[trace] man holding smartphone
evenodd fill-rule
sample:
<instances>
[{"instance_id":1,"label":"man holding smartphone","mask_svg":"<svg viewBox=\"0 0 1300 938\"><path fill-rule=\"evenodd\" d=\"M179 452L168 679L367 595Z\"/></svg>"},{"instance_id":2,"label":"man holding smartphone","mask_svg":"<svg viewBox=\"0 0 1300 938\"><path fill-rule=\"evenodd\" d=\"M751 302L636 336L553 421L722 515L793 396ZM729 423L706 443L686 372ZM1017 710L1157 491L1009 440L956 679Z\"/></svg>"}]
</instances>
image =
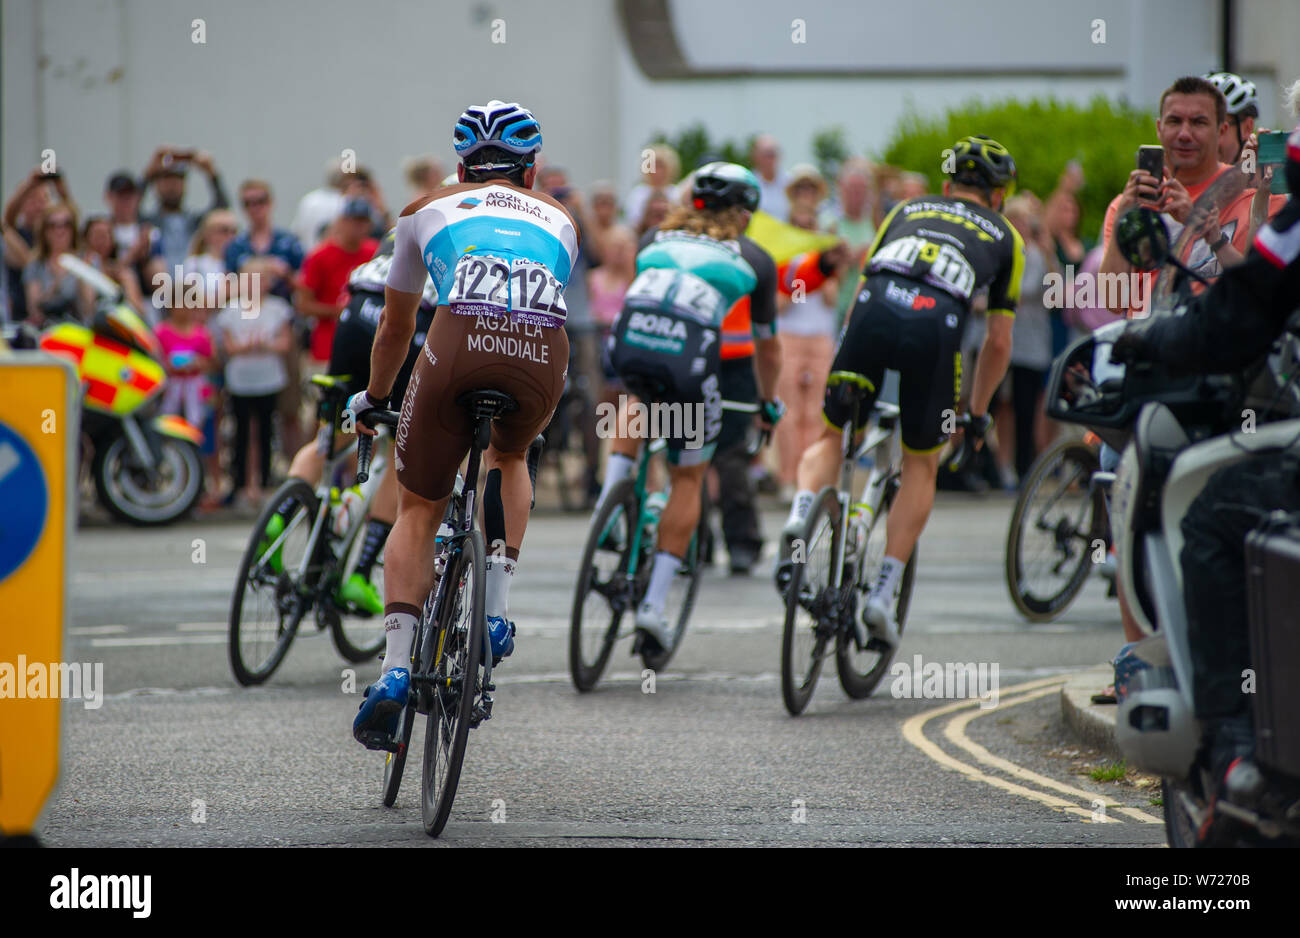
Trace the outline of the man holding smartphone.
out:
<instances>
[{"instance_id":1,"label":"man holding smartphone","mask_svg":"<svg viewBox=\"0 0 1300 938\"><path fill-rule=\"evenodd\" d=\"M1098 273L1129 275L1135 271L1120 253L1113 235L1115 219L1136 206L1151 206L1162 213L1175 240L1187 220L1194 202L1220 174L1233 168L1219 160L1219 141L1227 126L1227 107L1223 95L1211 81L1190 75L1176 80L1161 96L1157 131L1163 153L1162 173L1155 174L1154 148L1141 148L1138 168L1131 173L1124 189L1109 205L1103 227L1104 253ZM1188 258L1190 267L1205 277L1217 277L1224 268L1241 262L1248 242L1250 203L1255 191L1249 189L1205 225L1201 232L1202 244ZM1110 310L1118 314L1145 314L1146 299L1156 274L1143 274L1141 296L1130 296L1128 307L1116 303L1115 291L1100 291Z\"/></svg>"},{"instance_id":2,"label":"man holding smartphone","mask_svg":"<svg viewBox=\"0 0 1300 938\"><path fill-rule=\"evenodd\" d=\"M1141 147L1137 156L1138 168L1131 172L1124 189L1109 205L1103 228L1104 251L1098 274L1124 275L1133 286L1120 297L1114 289L1098 289L1098 300L1114 313L1135 318L1146 317L1149 297L1158 272L1152 271L1133 278L1134 268L1123 258L1113 235L1116 218L1137 206L1149 206L1161 212L1173 240L1179 236L1197 198L1223 173L1240 169L1219 160L1219 142L1228 127L1227 103L1216 84L1201 77L1187 76L1177 79L1161 96L1157 126L1161 147ZM1242 261L1251 237L1251 204L1256 191L1247 189L1202 226L1199 243L1187 258L1188 266L1206 278L1217 278L1223 270ZM1142 637L1122 591L1119 596L1125 640L1133 643ZM1120 459L1117 452L1103 445L1101 457L1102 469L1113 469ZM1282 198L1268 207L1270 216L1280 210L1286 199ZM1159 175L1155 157L1157 149L1162 157Z\"/></svg>"},{"instance_id":3,"label":"man holding smartphone","mask_svg":"<svg viewBox=\"0 0 1300 938\"><path fill-rule=\"evenodd\" d=\"M146 220L159 231L161 251L167 273L172 275L176 266L182 265L189 253L190 242L201 220L210 210L228 208L229 202L211 156L189 149L161 146L155 152L143 174L145 190L151 185L157 190L158 212ZM209 207L201 212L184 212L184 204L186 174L191 164L199 168L208 176L212 197Z\"/></svg>"}]
</instances>

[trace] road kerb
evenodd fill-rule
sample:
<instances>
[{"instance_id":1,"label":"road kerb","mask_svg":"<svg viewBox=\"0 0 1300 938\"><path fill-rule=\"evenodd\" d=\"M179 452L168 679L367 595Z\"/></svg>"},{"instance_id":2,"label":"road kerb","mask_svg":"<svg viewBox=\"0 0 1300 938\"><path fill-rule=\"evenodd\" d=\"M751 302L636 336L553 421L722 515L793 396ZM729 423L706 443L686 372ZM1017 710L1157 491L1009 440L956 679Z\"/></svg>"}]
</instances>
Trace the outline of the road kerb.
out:
<instances>
[{"instance_id":1,"label":"road kerb","mask_svg":"<svg viewBox=\"0 0 1300 938\"><path fill-rule=\"evenodd\" d=\"M1113 666L1104 664L1079 672L1068 679L1060 691L1061 710L1064 722L1077 737L1116 760L1123 758L1117 745L1115 732L1118 706L1114 704L1094 704L1091 700L1092 695L1099 693L1113 681Z\"/></svg>"}]
</instances>

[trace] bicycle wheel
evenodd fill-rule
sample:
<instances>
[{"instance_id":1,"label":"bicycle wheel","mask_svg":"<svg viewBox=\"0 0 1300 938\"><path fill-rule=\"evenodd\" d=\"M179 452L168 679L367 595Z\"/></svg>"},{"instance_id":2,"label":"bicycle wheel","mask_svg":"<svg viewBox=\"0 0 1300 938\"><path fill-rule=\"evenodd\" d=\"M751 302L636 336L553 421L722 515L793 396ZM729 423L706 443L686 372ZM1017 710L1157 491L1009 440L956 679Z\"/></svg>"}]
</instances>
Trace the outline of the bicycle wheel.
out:
<instances>
[{"instance_id":1,"label":"bicycle wheel","mask_svg":"<svg viewBox=\"0 0 1300 938\"><path fill-rule=\"evenodd\" d=\"M636 595L630 591L625 573L630 564L634 527L641 514L634 479L625 479L616 486L593 519L586 541L572 607L569 646L569 662L572 682L579 692L588 692L595 687L607 665L625 612L635 614ZM643 575L650 559L644 554L640 566Z\"/></svg>"},{"instance_id":2,"label":"bicycle wheel","mask_svg":"<svg viewBox=\"0 0 1300 938\"><path fill-rule=\"evenodd\" d=\"M863 647L858 646L855 633L842 630L837 637L836 662L840 685L851 699L864 699L872 693L888 670L897 649L887 649L882 642L872 639ZM885 553L888 512L896 495L898 482L896 477L891 482L879 516L874 522L868 535L858 584L863 597L878 577ZM902 575L896 607L896 617L901 635L905 627L917 562L919 544L914 548ZM854 615L862 614L859 607Z\"/></svg>"},{"instance_id":3,"label":"bicycle wheel","mask_svg":"<svg viewBox=\"0 0 1300 938\"><path fill-rule=\"evenodd\" d=\"M1065 610L1079 593L1092 567L1093 542L1100 540L1108 547L1110 540L1104 495L1089 490L1091 477L1099 468L1098 456L1090 446L1075 440L1063 440L1038 458L1027 477L1010 520L1005 559L1005 578L1013 604L1024 617L1035 622L1049 621Z\"/></svg>"},{"instance_id":4,"label":"bicycle wheel","mask_svg":"<svg viewBox=\"0 0 1300 938\"><path fill-rule=\"evenodd\" d=\"M244 687L259 684L268 679L283 661L301 620L312 607L314 598L304 593L312 585L299 583L296 579L319 505L315 493L305 481L291 477L266 502L255 523L239 568L231 601L228 646L230 663L236 680ZM266 538L268 526L277 512L285 519L282 529L275 538Z\"/></svg>"},{"instance_id":5,"label":"bicycle wheel","mask_svg":"<svg viewBox=\"0 0 1300 938\"><path fill-rule=\"evenodd\" d=\"M833 572L840 565L839 534L841 527L840 507L837 489L828 485L820 493L809 512L800 538L795 541L796 561L802 555L802 561L794 563L792 576L786 595L786 610L782 641L782 693L785 706L791 715L800 715L810 701L827 654L827 647L836 632L836 601Z\"/></svg>"},{"instance_id":6,"label":"bicycle wheel","mask_svg":"<svg viewBox=\"0 0 1300 938\"><path fill-rule=\"evenodd\" d=\"M666 650L647 651L644 644L641 655L644 667L656 671L665 668L681 644L698 594L703 566L701 552L709 536L709 517L710 505L706 486L702 485L700 517L677 575L670 586L665 608L669 621L675 622L671 646Z\"/></svg>"},{"instance_id":7,"label":"bicycle wheel","mask_svg":"<svg viewBox=\"0 0 1300 938\"><path fill-rule=\"evenodd\" d=\"M472 712L480 683L480 668L485 636L485 550L481 532L475 529L462 541L458 556L451 557L443 576L449 578L445 604L439 615L438 645L433 675L436 682L426 725L422 780L422 816L425 829L430 836L438 837L447 822L458 785Z\"/></svg>"},{"instance_id":8,"label":"bicycle wheel","mask_svg":"<svg viewBox=\"0 0 1300 938\"><path fill-rule=\"evenodd\" d=\"M397 750L386 754L383 783L383 805L390 808L395 802L401 782L412 733L417 717L417 694L413 687L407 703L400 716L396 735L398 742ZM426 601L413 650L410 674L420 674L428 670L426 662L431 655L426 637L433 629L430 623L434 598L438 587L436 582Z\"/></svg>"},{"instance_id":9,"label":"bicycle wheel","mask_svg":"<svg viewBox=\"0 0 1300 938\"><path fill-rule=\"evenodd\" d=\"M341 608L338 615L331 619L331 634L335 645L341 655L351 663L360 663L374 659L385 646L384 615L358 615ZM361 526L348 549L346 561L341 575L345 577L355 568L366 534L365 527ZM383 551L372 568L370 580L383 596Z\"/></svg>"}]
</instances>

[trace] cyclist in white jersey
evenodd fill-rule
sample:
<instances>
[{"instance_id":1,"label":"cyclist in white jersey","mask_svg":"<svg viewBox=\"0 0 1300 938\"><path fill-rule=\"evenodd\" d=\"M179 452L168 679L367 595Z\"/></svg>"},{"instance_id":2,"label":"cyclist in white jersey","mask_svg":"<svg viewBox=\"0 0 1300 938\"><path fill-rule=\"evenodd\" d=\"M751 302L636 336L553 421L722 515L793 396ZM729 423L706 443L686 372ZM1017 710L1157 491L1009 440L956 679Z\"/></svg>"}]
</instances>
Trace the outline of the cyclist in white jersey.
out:
<instances>
[{"instance_id":1,"label":"cyclist in white jersey","mask_svg":"<svg viewBox=\"0 0 1300 938\"><path fill-rule=\"evenodd\" d=\"M459 466L469 450L473 430L471 414L455 402L466 391L492 389L511 395L518 407L495 421L485 463L484 524L488 544L504 540L505 550L488 553L485 613L495 661L513 652L515 626L508 618L508 593L528 519L532 492L524 457L530 445L548 423L563 390L568 355L563 292L578 252L577 225L564 207L545 194L532 191L542 139L539 123L526 108L493 100L484 106L468 108L457 122L454 137L460 183L442 188L406 207L400 218L367 389L348 401L357 418L388 396L413 333L420 294L430 276L438 292L438 310L408 385L397 433L395 463L401 488L397 520L389 536L385 568L385 625L387 644L383 675L369 687L354 724L354 736L369 748L381 748L407 699L411 650L422 607L434 580L432 544ZM358 420L357 432L373 433Z\"/></svg>"}]
</instances>

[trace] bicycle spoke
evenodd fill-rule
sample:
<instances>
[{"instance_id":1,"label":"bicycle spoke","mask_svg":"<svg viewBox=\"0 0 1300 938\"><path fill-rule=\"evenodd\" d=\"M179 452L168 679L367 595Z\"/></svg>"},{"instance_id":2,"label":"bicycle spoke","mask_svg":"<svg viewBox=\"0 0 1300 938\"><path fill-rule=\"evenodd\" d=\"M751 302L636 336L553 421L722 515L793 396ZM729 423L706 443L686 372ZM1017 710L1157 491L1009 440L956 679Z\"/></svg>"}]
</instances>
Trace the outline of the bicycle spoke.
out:
<instances>
[{"instance_id":1,"label":"bicycle spoke","mask_svg":"<svg viewBox=\"0 0 1300 938\"><path fill-rule=\"evenodd\" d=\"M1032 619L1052 618L1073 599L1090 571L1095 541L1108 542L1104 529L1105 519L1097 516L1097 497L1090 484L1097 458L1086 445L1069 440L1048 451L1030 472L1014 513L1008 537L1006 571L1012 598L1021 613Z\"/></svg>"},{"instance_id":2,"label":"bicycle spoke","mask_svg":"<svg viewBox=\"0 0 1300 938\"><path fill-rule=\"evenodd\" d=\"M607 664L622 623L630 620L639 585L628 579L635 520L639 517L633 480L628 479L610 492L606 502L593 518L588 531L571 611L568 656L571 676L577 689L586 692L594 688ZM642 552L638 581L642 579L648 560Z\"/></svg>"},{"instance_id":3,"label":"bicycle spoke","mask_svg":"<svg viewBox=\"0 0 1300 938\"><path fill-rule=\"evenodd\" d=\"M245 685L260 683L270 677L283 659L299 622L311 610L314 600L312 591L296 579L296 573L307 553L310 525L304 521L314 515L315 497L310 487L298 480L287 483L272 496L250 534L232 599L228 648L231 665L237 681ZM277 509L288 503L288 520L275 537L263 543L265 533Z\"/></svg>"}]
</instances>

